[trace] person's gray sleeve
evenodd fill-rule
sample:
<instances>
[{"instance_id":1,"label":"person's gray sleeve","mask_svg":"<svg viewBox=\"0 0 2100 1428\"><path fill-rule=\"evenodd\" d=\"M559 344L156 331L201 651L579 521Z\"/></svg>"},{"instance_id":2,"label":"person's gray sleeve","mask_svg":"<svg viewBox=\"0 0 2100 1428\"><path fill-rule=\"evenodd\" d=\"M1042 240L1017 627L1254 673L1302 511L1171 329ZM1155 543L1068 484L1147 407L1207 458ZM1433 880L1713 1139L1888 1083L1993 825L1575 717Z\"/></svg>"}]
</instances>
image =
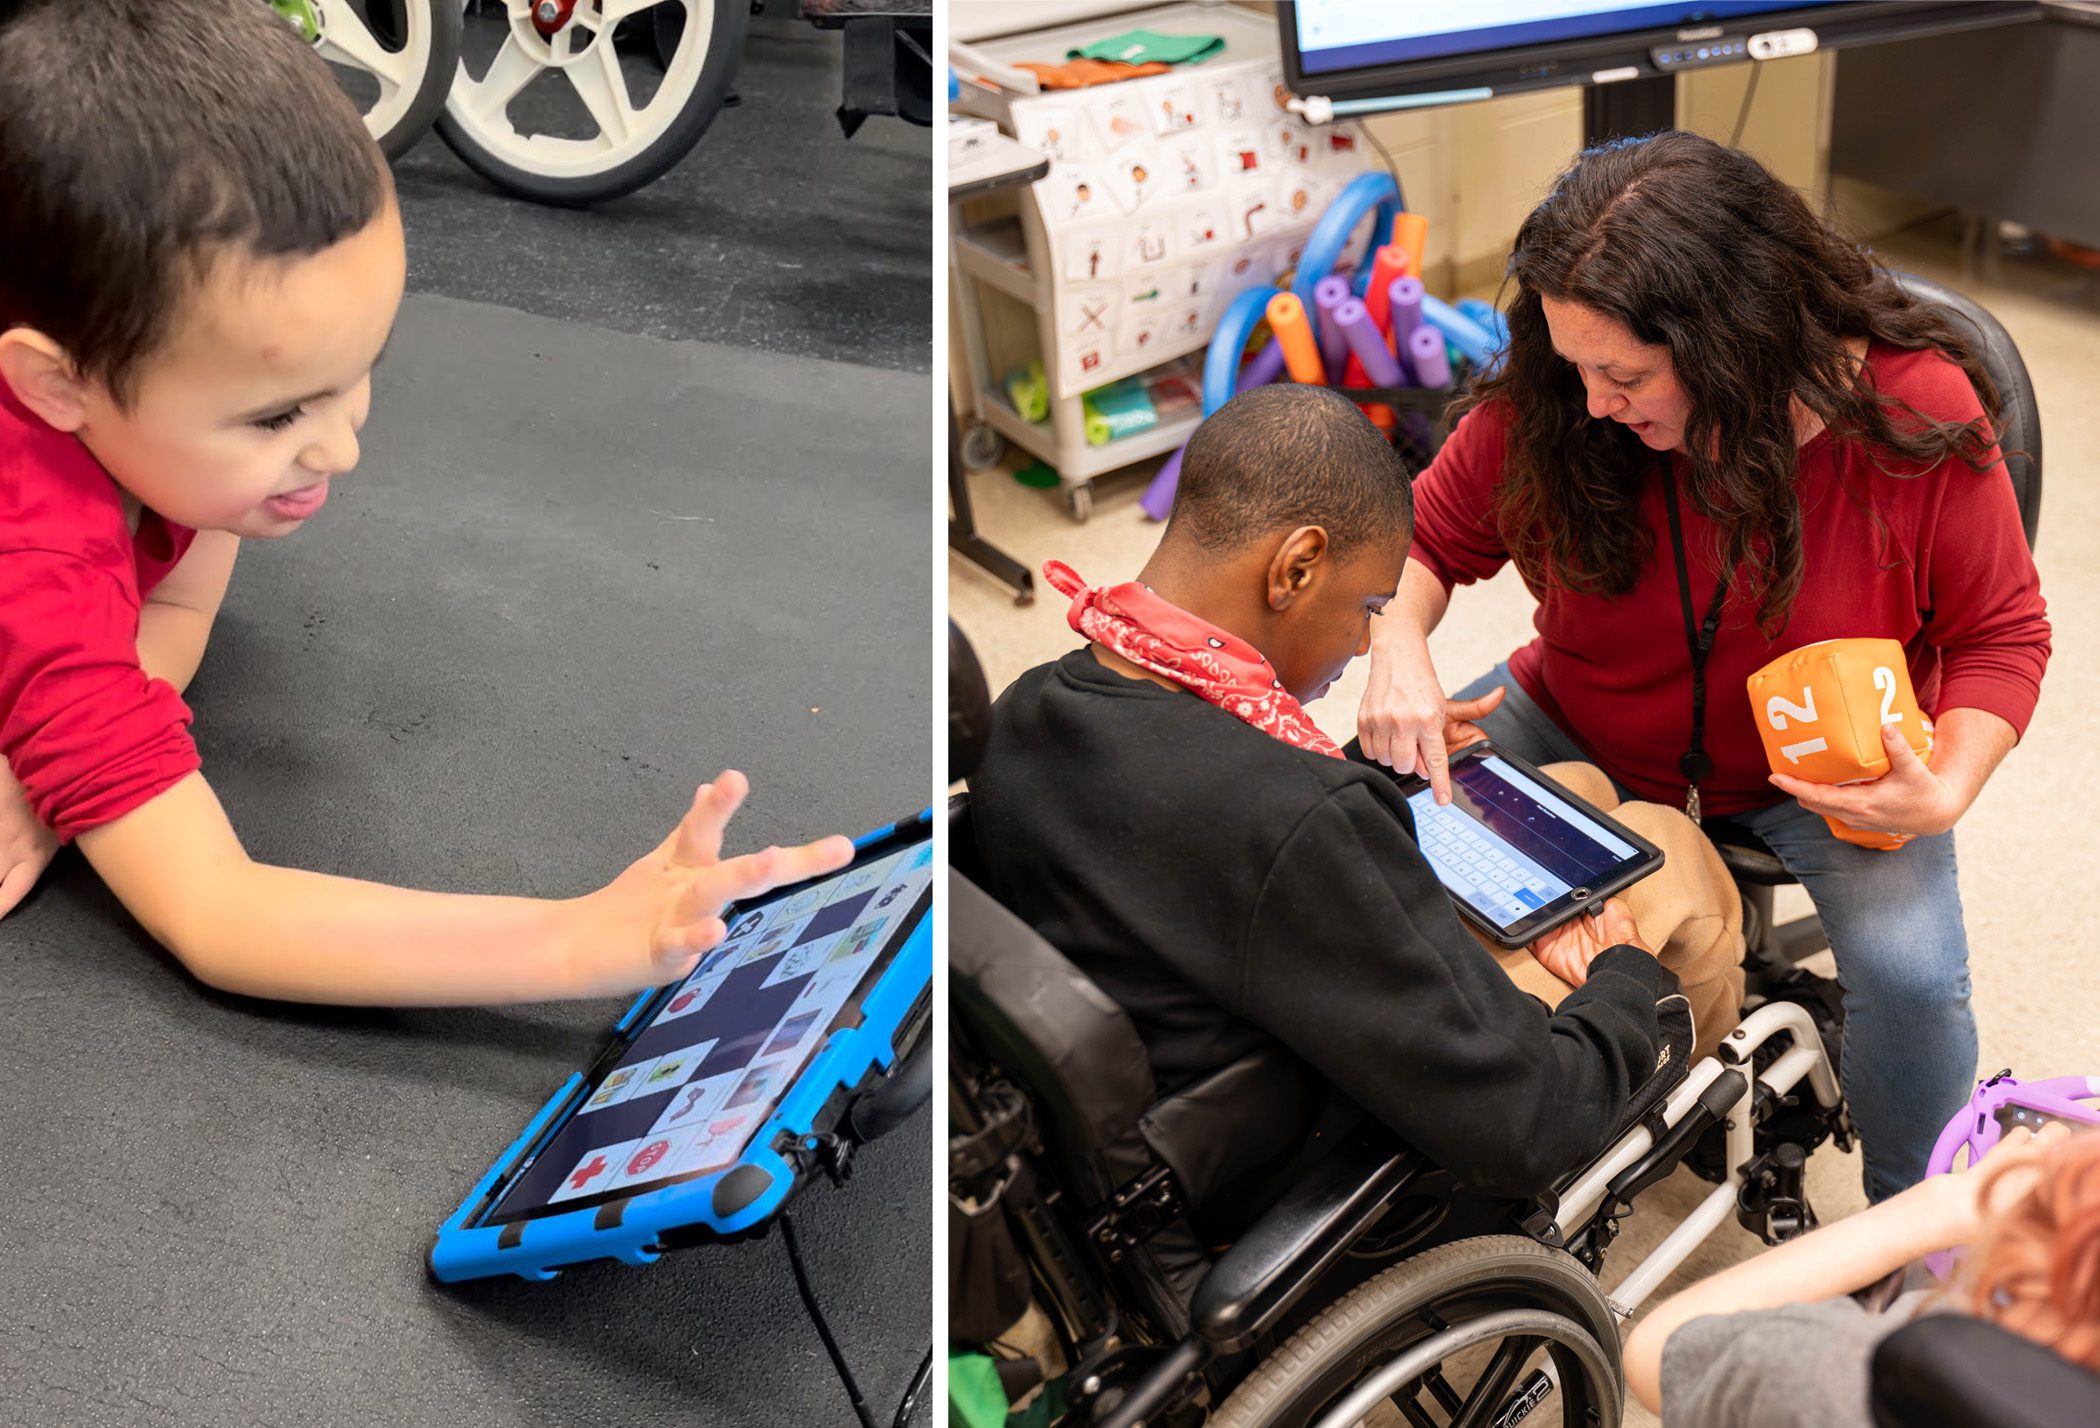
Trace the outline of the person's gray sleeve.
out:
<instances>
[{"instance_id":1,"label":"person's gray sleeve","mask_svg":"<svg viewBox=\"0 0 2100 1428\"><path fill-rule=\"evenodd\" d=\"M1672 1428L1872 1428L1868 1386L1872 1356L1880 1341L1915 1317L1922 1294L1901 1296L1886 1312L1870 1312L1848 1298L1693 1319L1676 1329L1665 1343L1661 1367L1662 1423Z\"/></svg>"}]
</instances>

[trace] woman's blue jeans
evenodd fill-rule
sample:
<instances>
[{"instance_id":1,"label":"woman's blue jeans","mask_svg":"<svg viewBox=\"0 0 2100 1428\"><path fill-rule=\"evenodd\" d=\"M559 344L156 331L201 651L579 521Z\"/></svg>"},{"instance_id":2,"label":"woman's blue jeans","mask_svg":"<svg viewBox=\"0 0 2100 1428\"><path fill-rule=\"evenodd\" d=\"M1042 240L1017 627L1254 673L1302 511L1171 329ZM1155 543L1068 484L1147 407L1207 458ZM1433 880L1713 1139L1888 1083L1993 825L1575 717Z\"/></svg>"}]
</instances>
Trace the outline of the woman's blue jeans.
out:
<instances>
[{"instance_id":1,"label":"woman's blue jeans","mask_svg":"<svg viewBox=\"0 0 2100 1428\"><path fill-rule=\"evenodd\" d=\"M1965 1104L1973 1090L1978 1048L1952 832L1919 838L1893 853L1866 849L1837 840L1822 818L1788 799L1733 819L1763 840L1812 898L1833 950L1847 1014L1841 1080L1862 1145L1867 1196L1877 1202L1922 1179L1933 1144L1947 1121ZM1453 697L1478 698L1500 683L1508 690L1502 705L1479 723L1493 741L1534 764L1589 758L1520 688L1504 663Z\"/></svg>"}]
</instances>

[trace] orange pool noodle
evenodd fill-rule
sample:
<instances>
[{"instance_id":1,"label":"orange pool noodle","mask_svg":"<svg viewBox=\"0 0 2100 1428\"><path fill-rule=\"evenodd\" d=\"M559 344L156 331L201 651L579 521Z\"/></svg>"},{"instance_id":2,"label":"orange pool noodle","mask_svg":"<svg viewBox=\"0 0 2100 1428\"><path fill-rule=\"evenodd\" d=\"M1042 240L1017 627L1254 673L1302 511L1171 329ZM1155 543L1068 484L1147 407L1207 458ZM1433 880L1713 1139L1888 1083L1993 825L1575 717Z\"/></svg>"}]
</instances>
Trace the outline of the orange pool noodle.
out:
<instances>
[{"instance_id":1,"label":"orange pool noodle","mask_svg":"<svg viewBox=\"0 0 2100 1428\"><path fill-rule=\"evenodd\" d=\"M1291 293L1279 293L1270 299L1266 311L1269 325L1284 352L1286 369L1295 382L1326 386L1327 380L1311 324L1299 299Z\"/></svg>"},{"instance_id":2,"label":"orange pool noodle","mask_svg":"<svg viewBox=\"0 0 2100 1428\"><path fill-rule=\"evenodd\" d=\"M1392 244L1378 249L1374 255L1370 283L1363 296L1367 314L1371 320L1386 337L1389 349L1393 344L1389 308L1389 287L1392 281L1404 275L1408 254L1402 249Z\"/></svg>"},{"instance_id":3,"label":"orange pool noodle","mask_svg":"<svg viewBox=\"0 0 2100 1428\"><path fill-rule=\"evenodd\" d=\"M1405 275L1420 278L1422 274L1422 266L1426 251L1426 232L1429 222L1423 214L1401 211L1394 219L1391 243L1404 251L1408 257Z\"/></svg>"}]
</instances>

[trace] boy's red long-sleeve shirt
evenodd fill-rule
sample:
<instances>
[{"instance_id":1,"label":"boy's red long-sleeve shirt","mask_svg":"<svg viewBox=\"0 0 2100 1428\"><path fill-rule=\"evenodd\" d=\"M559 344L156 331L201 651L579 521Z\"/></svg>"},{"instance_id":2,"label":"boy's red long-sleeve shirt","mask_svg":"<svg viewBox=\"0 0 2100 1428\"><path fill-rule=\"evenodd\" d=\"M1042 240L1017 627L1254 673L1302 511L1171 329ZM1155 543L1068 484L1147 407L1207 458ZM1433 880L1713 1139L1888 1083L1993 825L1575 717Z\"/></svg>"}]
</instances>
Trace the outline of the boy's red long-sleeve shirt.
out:
<instances>
[{"instance_id":1,"label":"boy's red long-sleeve shirt","mask_svg":"<svg viewBox=\"0 0 2100 1428\"><path fill-rule=\"evenodd\" d=\"M0 750L42 821L64 840L123 816L201 766L188 730L190 711L174 688L143 673L136 648L141 602L182 558L195 533L145 510L133 534L120 489L77 439L44 424L0 381Z\"/></svg>"},{"instance_id":2,"label":"boy's red long-sleeve shirt","mask_svg":"<svg viewBox=\"0 0 2100 1428\"><path fill-rule=\"evenodd\" d=\"M2050 627L2009 477L1997 459L1981 474L1957 458L1908 479L1884 473L1866 447L1835 441L1826 430L1801 450L1796 488L1803 508L1804 581L1786 626L1774 641L1757 630L1755 603L1732 590L1707 667L1706 747L1715 769L1702 786L1702 806L1714 815L1737 813L1778 802L1746 692L1747 677L1779 654L1829 638L1881 636L1901 642L1921 707L1936 716L1957 706L1994 712L2024 735L2050 653ZM1686 794L1679 766L1691 729L1692 679L1661 480L1649 464L1642 473L1641 513L1654 537L1654 556L1629 593L1610 597L1535 586L1537 638L1510 657L1513 678L1601 767L1643 798L1676 806ZM1450 587L1489 578L1510 559L1491 514L1511 417L1507 407L1492 403L1470 411L1414 487L1416 523L1412 555ZM1935 419L1971 420L1982 411L1964 372L1940 355L1875 346L1869 352L1862 379ZM1716 529L1684 500L1682 512L1695 619L1703 619L1718 580ZM1684 462L1672 455L1681 493Z\"/></svg>"}]
</instances>

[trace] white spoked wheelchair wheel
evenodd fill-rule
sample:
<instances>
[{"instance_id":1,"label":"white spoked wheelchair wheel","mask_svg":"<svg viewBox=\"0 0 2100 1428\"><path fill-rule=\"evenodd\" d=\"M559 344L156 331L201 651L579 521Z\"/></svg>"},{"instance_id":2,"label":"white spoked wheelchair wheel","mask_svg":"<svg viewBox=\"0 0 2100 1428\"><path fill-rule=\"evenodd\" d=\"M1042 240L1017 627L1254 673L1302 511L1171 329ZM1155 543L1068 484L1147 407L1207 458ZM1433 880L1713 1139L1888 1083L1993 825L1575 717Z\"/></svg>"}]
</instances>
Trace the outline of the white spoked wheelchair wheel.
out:
<instances>
[{"instance_id":1,"label":"white spoked wheelchair wheel","mask_svg":"<svg viewBox=\"0 0 2100 1428\"><path fill-rule=\"evenodd\" d=\"M362 114L369 130L389 160L401 156L428 131L444 104L459 62L463 15L458 0L266 0L269 4L316 47Z\"/></svg>"},{"instance_id":2,"label":"white spoked wheelchair wheel","mask_svg":"<svg viewBox=\"0 0 2100 1428\"><path fill-rule=\"evenodd\" d=\"M629 193L660 177L690 151L731 93L748 21L747 0L506 0L500 22L471 27L461 64L437 123L438 132L469 168L507 191L544 203L579 206Z\"/></svg>"}]
</instances>

